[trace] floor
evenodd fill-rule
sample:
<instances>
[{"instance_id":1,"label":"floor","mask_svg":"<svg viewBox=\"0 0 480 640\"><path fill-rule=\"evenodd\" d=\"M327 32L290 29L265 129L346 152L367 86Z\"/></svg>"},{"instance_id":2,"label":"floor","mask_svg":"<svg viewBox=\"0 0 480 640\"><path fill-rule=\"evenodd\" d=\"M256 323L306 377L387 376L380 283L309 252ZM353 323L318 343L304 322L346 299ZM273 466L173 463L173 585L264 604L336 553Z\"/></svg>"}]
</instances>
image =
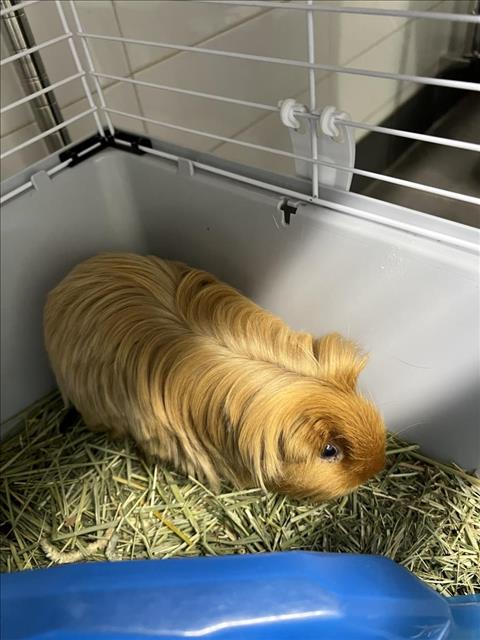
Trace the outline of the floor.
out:
<instances>
[{"instance_id":1,"label":"floor","mask_svg":"<svg viewBox=\"0 0 480 640\"><path fill-rule=\"evenodd\" d=\"M415 143L386 173L392 176L465 194L480 197L480 153L457 149L429 143ZM475 227L480 227L480 209L478 205L457 201L452 199L386 183L375 182L363 193L370 196L403 206ZM430 129L429 134L480 144L480 96L473 93L460 101Z\"/></svg>"}]
</instances>

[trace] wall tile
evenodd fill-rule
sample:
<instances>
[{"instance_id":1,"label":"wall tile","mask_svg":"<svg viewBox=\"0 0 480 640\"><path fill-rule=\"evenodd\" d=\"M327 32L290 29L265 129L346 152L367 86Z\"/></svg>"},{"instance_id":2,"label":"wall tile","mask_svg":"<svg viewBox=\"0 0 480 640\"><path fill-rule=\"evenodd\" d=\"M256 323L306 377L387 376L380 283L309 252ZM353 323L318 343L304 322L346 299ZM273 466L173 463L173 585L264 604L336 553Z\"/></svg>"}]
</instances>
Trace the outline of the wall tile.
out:
<instances>
[{"instance_id":1,"label":"wall tile","mask_svg":"<svg viewBox=\"0 0 480 640\"><path fill-rule=\"evenodd\" d=\"M89 1L77 0L76 5L84 30L90 32L118 36L119 32L111 2L100 0ZM89 40L95 66L99 71L120 76L128 75L129 71L124 45L119 43L94 40ZM63 31L54 2L50 0L43 1L26 9L37 43L59 36ZM75 64L68 43L63 42L42 50L42 57L51 82L55 82L77 72ZM84 96L84 91L80 82L57 89L56 93L58 102L60 106L70 105ZM75 45L84 68L88 68L81 41L75 37ZM68 2L62 4L71 29L75 32L75 26ZM102 85L110 85L112 81L102 80Z\"/></svg>"},{"instance_id":2,"label":"wall tile","mask_svg":"<svg viewBox=\"0 0 480 640\"><path fill-rule=\"evenodd\" d=\"M251 166L265 169L285 175L295 175L295 167L294 160L267 152L247 148L232 144L226 143L215 148L215 155L225 159L239 162ZM287 129L280 121L278 114L273 114L258 122L235 138L239 140L292 152L289 134Z\"/></svg>"},{"instance_id":3,"label":"wall tile","mask_svg":"<svg viewBox=\"0 0 480 640\"><path fill-rule=\"evenodd\" d=\"M115 3L115 9L123 37L187 45L192 45L207 39L257 14L262 13L261 9L236 6L229 7L174 1L155 2L140 0L124 0ZM173 54L170 50L133 45L128 47L128 54L133 72L137 71Z\"/></svg>"},{"instance_id":4,"label":"wall tile","mask_svg":"<svg viewBox=\"0 0 480 640\"><path fill-rule=\"evenodd\" d=\"M208 60L203 57L188 54L183 54L135 75L135 79L205 92L239 99L256 101L269 105L275 105L282 96L295 94L304 89L306 80L305 75L297 72L289 74L286 68L274 68L263 64L250 67L243 61L231 60L225 65L224 61L217 58ZM223 103L213 100L174 93L152 88L137 87L138 94L145 116L225 136L230 136L246 127L263 115L263 111L253 108ZM216 144L204 139L199 147L204 149Z\"/></svg>"},{"instance_id":5,"label":"wall tile","mask_svg":"<svg viewBox=\"0 0 480 640\"><path fill-rule=\"evenodd\" d=\"M200 91L228 97L253 101L275 106L280 98L298 94L307 87L307 72L301 68L199 54L180 53L135 75L135 79ZM263 113L258 110L147 88L137 87L138 94L145 116L226 136L230 136L255 122ZM236 51L244 50L260 55L270 55L301 59L305 57L305 17L299 12L269 11L209 41L206 47ZM219 143L197 136L195 147L204 150L210 149ZM186 139L192 139L189 134L179 134L164 130L168 139L186 144Z\"/></svg>"},{"instance_id":6,"label":"wall tile","mask_svg":"<svg viewBox=\"0 0 480 640\"><path fill-rule=\"evenodd\" d=\"M336 40L336 49L333 60L328 61L334 64L346 64L382 40L388 38L393 32L404 28L409 20L408 18L387 16L377 16L353 14L331 14L330 23L325 24L324 19L325 14L321 13L317 16L316 27L316 40L333 36ZM387 8L397 10L419 10L426 11L439 4L438 0L421 0L421 2L395 1L389 0ZM363 1L352 5L356 7L360 6L368 8L385 7L385 3L367 2ZM317 62L323 62L321 58L317 56Z\"/></svg>"}]
</instances>

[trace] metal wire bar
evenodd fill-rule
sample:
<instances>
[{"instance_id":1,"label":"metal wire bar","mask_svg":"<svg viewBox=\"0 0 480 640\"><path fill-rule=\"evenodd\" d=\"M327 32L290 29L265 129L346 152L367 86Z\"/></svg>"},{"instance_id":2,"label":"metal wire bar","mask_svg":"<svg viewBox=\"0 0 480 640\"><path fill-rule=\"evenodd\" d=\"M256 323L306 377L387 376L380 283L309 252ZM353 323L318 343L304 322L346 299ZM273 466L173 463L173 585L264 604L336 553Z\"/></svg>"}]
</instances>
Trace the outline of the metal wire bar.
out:
<instances>
[{"instance_id":1,"label":"metal wire bar","mask_svg":"<svg viewBox=\"0 0 480 640\"><path fill-rule=\"evenodd\" d=\"M204 4L208 4L229 5L251 7L271 8L287 10L298 10L307 11L311 10L319 12L376 16L386 16L406 18L425 19L471 23L477 23L479 20L470 14L460 14L444 12L437 12L400 10L377 8L343 6L341 7L324 4L323 1L310 7L310 4L306 4L299 2L278 2L247 0L243 1L229 0L198 0Z\"/></svg>"},{"instance_id":2,"label":"metal wire bar","mask_svg":"<svg viewBox=\"0 0 480 640\"><path fill-rule=\"evenodd\" d=\"M0 204L3 204L13 198L34 186L33 181L29 180L28 181L6 193L0 197ZM47 170L46 173L51 177L68 167L71 166L71 159L68 159ZM89 153L97 147L99 147L101 143L97 142L77 154L80 157L85 154Z\"/></svg>"},{"instance_id":3,"label":"metal wire bar","mask_svg":"<svg viewBox=\"0 0 480 640\"><path fill-rule=\"evenodd\" d=\"M70 29L62 6L60 0L55 0L56 8L63 28L68 38L68 44L78 72L83 74L81 81L88 102L91 109L94 109L94 118L97 128L98 133L104 137L104 130L98 114L98 108L94 100L88 83L73 39L73 35Z\"/></svg>"},{"instance_id":4,"label":"metal wire bar","mask_svg":"<svg viewBox=\"0 0 480 640\"><path fill-rule=\"evenodd\" d=\"M84 117L95 112L96 111L96 107L87 110L43 132L33 137L5 152L0 155L0 160L1 160L26 147L42 139Z\"/></svg>"},{"instance_id":5,"label":"metal wire bar","mask_svg":"<svg viewBox=\"0 0 480 640\"><path fill-rule=\"evenodd\" d=\"M32 187L33 187L33 183L31 181L27 181L18 187L9 192L3 196L0 197L0 204L4 204L4 203L27 190Z\"/></svg>"},{"instance_id":6,"label":"metal wire bar","mask_svg":"<svg viewBox=\"0 0 480 640\"><path fill-rule=\"evenodd\" d=\"M61 35L39 44L24 50L24 51L0 60L0 66L4 65L24 57L30 54L63 41L71 37L67 34Z\"/></svg>"},{"instance_id":7,"label":"metal wire bar","mask_svg":"<svg viewBox=\"0 0 480 640\"><path fill-rule=\"evenodd\" d=\"M0 197L0 204L3 204L9 200L33 187L33 181L29 180L11 191ZM70 165L71 161L67 160L66 162L60 163L47 171L46 173L50 176L54 175Z\"/></svg>"},{"instance_id":8,"label":"metal wire bar","mask_svg":"<svg viewBox=\"0 0 480 640\"><path fill-rule=\"evenodd\" d=\"M332 209L355 217L365 219L392 228L406 231L418 236L424 237L476 253L480 252L478 244L420 227L377 215L366 211L331 201L310 196L300 192L280 187L236 173L228 171L206 164L191 160L193 166L201 170L234 180L243 183L277 194L294 198L298 200ZM139 145L139 149L153 156L172 161L181 160L180 156ZM33 183L29 181L0 197L0 205L4 203L32 187ZM70 165L70 159L47 171L48 176L53 176ZM116 143L128 145L125 141L117 138Z\"/></svg>"},{"instance_id":9,"label":"metal wire bar","mask_svg":"<svg viewBox=\"0 0 480 640\"><path fill-rule=\"evenodd\" d=\"M318 140L316 130L316 124L313 120L309 120L310 137L312 160L314 161L312 165L312 193L313 197L318 197L318 165L316 161L318 158ZM314 21L314 15L312 11L306 11L307 26L308 61L311 65L315 63L315 44ZM308 70L309 106L310 112L313 113L316 108L316 84L315 69L311 67ZM308 5L313 6L313 0L308 0Z\"/></svg>"},{"instance_id":10,"label":"metal wire bar","mask_svg":"<svg viewBox=\"0 0 480 640\"><path fill-rule=\"evenodd\" d=\"M2 159L89 114L94 115L98 131L103 134L99 112L103 113L112 135L115 131L109 114L115 114L183 132L311 163L312 167L312 196L303 194L197 162L192 162L197 168L271 191L368 219L418 234L418 226L387 220L382 217L322 199L318 197L318 166L324 166L378 180L474 204L480 205L480 198L457 193L359 169L343 167L318 159L317 135L311 137L312 157L305 157L270 147L242 141L113 109L108 108L99 79L103 78L234 104L275 112L280 109L276 106L221 96L97 72L94 65L89 40L94 39L198 53L304 68L308 70L309 88L309 113L297 115L313 120L319 117L316 107L315 71L318 70L452 88L480 92L480 84L462 81L394 73L316 63L314 47L314 11L325 12L429 19L480 24L479 16L438 12L404 11L355 7L333 7L324 3L314 4L314 1L285 3L277 2L239 2L210 0L210 4L218 4L301 10L306 12L307 28L308 62L198 47L87 33L84 33L74 1L69 1L78 34L82 41L82 45L101 108L96 106L60 0L55 1L65 34L0 61L3 65L68 38L70 48L77 67L78 73L0 109L2 113L77 78L82 80L90 108L65 122L13 148L1 155ZM476 152L480 151L480 144L399 130L342 119L338 123L347 126ZM422 235L472 249L473 243L453 238L443 234L421 230ZM0 201L4 202L34 185L29 181L6 195ZM1 11L2 15L35 4L39 0L32 0ZM165 158L179 160L177 156L142 147L145 152ZM67 166L68 162L56 166L46 173L53 175Z\"/></svg>"},{"instance_id":11,"label":"metal wire bar","mask_svg":"<svg viewBox=\"0 0 480 640\"><path fill-rule=\"evenodd\" d=\"M401 230L455 247L467 250L474 253L479 253L479 245L470 241L417 226L374 214L364 210L304 194L304 193L280 187L236 173L228 171L193 160L192 165L198 169L259 188L273 193L290 197L302 201L338 211L345 214L377 223L387 227ZM152 156L173 161L181 160L180 156L139 145L139 149ZM0 205L4 203L34 186L31 180L0 197ZM70 159L46 171L50 177L70 166ZM124 140L116 139L116 143L128 145Z\"/></svg>"},{"instance_id":12,"label":"metal wire bar","mask_svg":"<svg viewBox=\"0 0 480 640\"><path fill-rule=\"evenodd\" d=\"M0 10L0 17L2 17L7 14L11 14L17 11L38 3L40 1L38 0L26 0L25 2L21 2L10 7Z\"/></svg>"},{"instance_id":13,"label":"metal wire bar","mask_svg":"<svg viewBox=\"0 0 480 640\"><path fill-rule=\"evenodd\" d=\"M325 207L342 213L374 222L383 226L401 230L439 242L475 253L479 252L478 244L449 235L375 214L367 211L321 198L314 198L301 192L283 188L252 178L193 160L191 160L193 166L201 170L259 188L273 193L290 197L305 202ZM175 162L181 159L180 156L139 145L139 149L153 156ZM0 198L1 205L34 186L30 180ZM49 176L53 176L69 166L71 160L67 160L46 171ZM117 144L129 144L122 140L116 139Z\"/></svg>"},{"instance_id":14,"label":"metal wire bar","mask_svg":"<svg viewBox=\"0 0 480 640\"><path fill-rule=\"evenodd\" d=\"M291 197L295 199L338 211L355 217L364 219L392 228L402 230L420 236L461 248L475 253L479 253L479 245L475 243L418 226L368 212L364 210L309 195L292 190L280 187L258 180L193 160L191 160L193 166L199 169L281 195ZM182 158L176 155L139 145L139 149L149 154L172 161L177 161ZM121 140L116 141L121 144L126 144Z\"/></svg>"},{"instance_id":15,"label":"metal wire bar","mask_svg":"<svg viewBox=\"0 0 480 640\"><path fill-rule=\"evenodd\" d=\"M417 183L356 168L350 168L342 167L336 164L318 160L314 161L311 157L301 156L296 154L265 146L238 140L219 135L158 120L121 111L116 109L106 108L111 113L175 130L216 140L223 142L270 153L294 159L302 160L310 163L314 163L331 168L398 185L415 189L421 191L477 205L480 205L480 198L461 194L432 186Z\"/></svg>"},{"instance_id":16,"label":"metal wire bar","mask_svg":"<svg viewBox=\"0 0 480 640\"><path fill-rule=\"evenodd\" d=\"M168 85L145 81L99 72L93 72L94 76L134 85L143 86L176 93L209 99L216 101L240 105L278 113L280 110L277 106L261 103L243 100L187 89L182 89ZM382 127L349 120L342 119L338 119L338 123L353 127L412 139L462 149L473 151L480 151L480 145L460 140L422 134L406 131ZM316 111L314 113L302 112L296 113L296 117L317 120L320 116L320 112Z\"/></svg>"},{"instance_id":17,"label":"metal wire bar","mask_svg":"<svg viewBox=\"0 0 480 640\"><path fill-rule=\"evenodd\" d=\"M168 91L188 95L210 99L222 102L260 109L275 112L279 111L278 107L271 105L221 96L193 90L189 90L146 81L142 81L100 72L94 72L90 75L121 82L125 82L129 84Z\"/></svg>"},{"instance_id":18,"label":"metal wire bar","mask_svg":"<svg viewBox=\"0 0 480 640\"><path fill-rule=\"evenodd\" d=\"M93 62L93 61L88 42L82 37L81 39L86 59L89 66L89 70L91 74L96 71ZM83 35L83 28L74 2L71 0L69 4L71 9L79 37ZM93 77L93 79L102 110L104 110L106 106L105 98L98 78ZM107 125L111 135L114 135L114 127L110 118L107 112L103 111L106 119ZM62 23L66 23L65 15L61 6L60 0L56 0L56 4L59 12L62 16ZM102 136L103 134L103 128L102 130Z\"/></svg>"},{"instance_id":19,"label":"metal wire bar","mask_svg":"<svg viewBox=\"0 0 480 640\"><path fill-rule=\"evenodd\" d=\"M416 133L380 126L362 123L357 122L341 118L337 120L338 124L348 126L354 128L406 138L450 147L469 151L480 152L480 144L468 142L456 139L452 139L425 134ZM301 116L302 114L297 114Z\"/></svg>"},{"instance_id":20,"label":"metal wire bar","mask_svg":"<svg viewBox=\"0 0 480 640\"><path fill-rule=\"evenodd\" d=\"M329 64L312 63L296 60L249 54L184 45L150 41L119 36L109 36L84 32L77 34L83 38L93 39L145 46L149 46L175 50L248 60L304 68L310 68L350 75L355 75L400 81L407 81L425 85L431 85L480 92L480 83L446 79L370 70Z\"/></svg>"},{"instance_id":21,"label":"metal wire bar","mask_svg":"<svg viewBox=\"0 0 480 640\"><path fill-rule=\"evenodd\" d=\"M85 75L85 71L80 73L77 73L57 82L50 84L49 86L30 94L23 98L17 100L1 108L0 109L0 115L20 105L30 101L35 98L51 91L57 88L75 80L80 78Z\"/></svg>"}]
</instances>

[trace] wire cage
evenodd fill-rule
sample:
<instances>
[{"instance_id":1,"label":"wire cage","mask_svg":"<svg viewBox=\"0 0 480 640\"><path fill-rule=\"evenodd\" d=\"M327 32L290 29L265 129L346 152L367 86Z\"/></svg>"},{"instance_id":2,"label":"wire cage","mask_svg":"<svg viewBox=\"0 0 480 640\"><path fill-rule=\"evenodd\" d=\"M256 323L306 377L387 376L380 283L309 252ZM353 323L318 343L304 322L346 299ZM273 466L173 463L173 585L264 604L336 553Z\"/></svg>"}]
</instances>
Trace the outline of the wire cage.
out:
<instances>
[{"instance_id":1,"label":"wire cage","mask_svg":"<svg viewBox=\"0 0 480 640\"><path fill-rule=\"evenodd\" d=\"M478 340L474 307L475 269L478 251L479 184L477 179L480 141L465 138L478 136L478 34L480 27L478 2L449 3L450 12L436 10L446 5L431 3L428 11L375 3L365 6L308 2L199 1L161 4L164 18L171 11L173 22L160 25L162 34L180 26L179 40L194 40L196 18L205 39L205 25L217 32L239 24L255 30L255 46L241 35L210 38L198 45L139 37L159 30L159 23L122 19L122 30L116 13L129 5L146 13L157 3L96 3L90 15L91 3L56 0L1 1L3 69L15 68L24 95L12 100L5 84L1 114L7 123L20 123L28 105L36 118L34 125L21 128L22 136L2 145L1 159L6 173L1 186L2 224L8 232L17 228L6 205L14 205L21 194L35 194L51 178L111 147L155 160L173 163L181 176L213 176L250 189L250 193L275 199L274 228L290 228L292 248L309 255L293 217L301 206L314 206L314 220L327 222L327 212L338 212L353 224L372 224L408 238L408 255L401 257L402 237L389 238L368 267L393 280L408 309L411 296L425 300L418 312L430 317L430 297L461 295L457 314L465 326L453 339L448 313L436 318L436 331L428 341L419 330L409 348L422 350L430 362L439 342L449 342L458 375L470 377L478 368L473 352ZM419 47L419 42L399 39L402 58L394 71L376 69L378 48L368 49L365 66L333 64L317 35L336 23L324 22L331 15L350 18L343 28L358 30L357 20L392 20L390 37L413 37L415 25L433 24L433 31L421 31L418 37L446 39L440 25L448 25L447 35L456 42L455 51L439 63L435 48L431 75L413 73L419 64L405 62L405 49ZM375 116L376 125L324 102L328 84L342 78L359 79L361 89L393 81L396 110L409 115ZM12 304L1 309L16 338L6 339L6 371L19 356L26 361L32 349L45 369L29 367L31 403L50 383L37 326L21 332L17 325L18 314L25 313L25 299L12 293ZM27 218L28 238L20 235L4 240L5 290L24 286L16 252L38 250L33 237L44 229L40 216ZM478 447L475 441L476 400L469 394L463 431L472 448L454 441L446 422L436 452L455 451L453 457L472 467L478 466ZM397 155L414 141L420 146L423 165L435 164L430 149L449 152L429 175L437 185L404 179ZM475 119L456 137L447 137L429 129L429 122L460 101L458 96L467 98ZM432 401L445 386L450 369L437 358L430 384L417 372L404 378L416 381ZM347 229L342 244L327 246L324 234L312 226L309 231L326 253L323 268L335 268L327 250L352 251L348 261L364 262L362 248L349 249ZM206 256L214 243L224 242L246 218L245 204L239 198L228 205L236 217L217 239L205 239ZM308 323L303 310L293 315L278 299L295 293L289 280L281 291L265 301L297 323ZM419 268L418 256L434 255L446 285L435 293L430 271ZM168 196L152 192L151 166L144 165L139 198L144 202ZM195 254L194 228L198 221L193 210L181 224L190 227L191 240L184 231L185 261ZM393 322L385 305L376 321L376 349L391 349L380 324ZM21 409L21 394L5 392L4 420ZM395 205L385 186L407 191L411 208ZM268 229L257 229L257 241L273 252L280 250ZM405 317L400 326L403 342L411 331L399 300L391 301L396 314ZM415 422L408 432L423 442L436 442ZM335 280L356 300L359 293L342 273ZM385 291L385 281L364 273L364 285ZM156 66L158 50L163 53L158 66L171 65L160 79L149 71ZM39 273L30 290L36 300L45 281ZM456 191L438 185L454 183L462 174L470 180L468 187L460 180ZM432 196L430 215L421 213L422 196ZM337 301L331 324L346 322ZM366 181L378 191L359 192L358 181ZM38 146L33 165L21 155ZM243 276L220 268L241 287ZM270 75L276 99L266 101ZM211 206L226 206L211 190ZM266 267L257 256L250 264L252 270ZM375 384L387 398L391 394L377 377ZM175 81L182 68L192 83ZM460 208L468 224L453 223ZM417 238L430 244L418 245L416 256L411 243ZM403 382L410 395L417 396L413 383ZM365 160L381 170L357 168ZM390 39L380 40L381 51L389 51ZM16 366L18 381L25 379L25 362L22 370ZM244 265L242 249L238 246L236 260ZM178 208L182 200L177 189L173 204ZM216 89L226 78L230 91ZM150 203L135 215L149 215ZM470 294L462 291L466 272ZM277 148L265 142L281 138ZM449 264L459 267L453 279ZM49 217L44 203L35 205ZM124 185L116 183L118 199ZM415 162L407 149L407 164ZM84 227L91 214L82 214ZM374 37L383 34L385 22ZM284 48L291 56L278 55ZM265 32L269 20L274 27Z\"/></svg>"},{"instance_id":2,"label":"wire cage","mask_svg":"<svg viewBox=\"0 0 480 640\"><path fill-rule=\"evenodd\" d=\"M181 2L83 2L79 0L1 0L2 36L2 185L2 436L16 425L17 413L55 387L40 334L45 293L77 262L97 251L123 250L153 253L208 269L303 331L338 330L364 342L375 354L367 375L383 413L397 431L443 463L455 461L460 482L480 466L478 431L478 214L480 210L479 151L479 3L468 0L440 2L365 2L196 0ZM432 638L475 637L479 608L476 596L444 599L385 557L284 554L166 561L161 571L156 562L96 564L8 575L2 594L5 637L30 638L62 628L78 637L102 637L103 632L158 637L320 637L326 629L333 638L416 637L423 628ZM162 22L148 19L154 6L166 7ZM356 51L339 52L340 42L361 42ZM444 115L455 109L454 127L446 126ZM154 605L145 613L144 594ZM144 12L141 22L127 11ZM388 95L376 90L389 82ZM95 585L105 586L101 600Z\"/></svg>"},{"instance_id":3,"label":"wire cage","mask_svg":"<svg viewBox=\"0 0 480 640\"><path fill-rule=\"evenodd\" d=\"M271 157L292 162L297 173L311 182L308 192L281 188L281 181L274 184L236 173L230 177L297 199L346 211L348 207L325 196L325 188L332 186L348 192L353 178L377 185L399 187L415 194L425 194L448 200L451 209L462 204L474 209L480 204L478 193L468 193L408 179L395 174L395 165L391 171L376 171L357 167L355 161L355 136L363 132L379 135L385 139L424 143L476 155L480 150L478 142L350 119L349 114L323 102L317 87L319 75L387 81L408 85L410 92L422 87L441 91L479 93L480 84L464 74L451 77L419 75L322 62L316 37L316 17L333 15L427 21L437 28L445 23L467 28L464 47L471 41L470 56L475 59L475 40L480 18L475 10L471 13L436 11L405 10L380 6L367 7L330 5L323 2L250 2L215 1L187 3L191 5L214 5L208 8L270 11L305 15L305 59L300 59L252 53L221 48L129 37L94 31L82 25L81 12L74 1L47 3L55 6L58 34L36 44L28 25L28 15L31 8L46 10L46 2L15 2L3 0L1 12L8 40L17 49L1 61L1 65L22 64L21 73L40 87L28 95L1 107L2 116L29 103L43 118L40 132L3 151L0 158L4 161L40 141L50 143L49 152L68 145L75 124L83 123L82 130L99 136L96 145L116 137L117 121L127 130L142 131L150 125L163 133L185 134L188 140L204 140L248 152L258 157L256 167L268 169ZM285 95L279 95L276 103L268 103L177 86L173 83L152 82L127 69L123 76L103 69L101 53L106 49L94 51L95 45L141 49L156 49L168 54L187 52L225 66L235 72L237 62L261 66L262 73L284 71L304 75L306 105ZM135 89L154 90L157 102L173 93L177 98L202 99L201 108L208 110L211 105L221 105L227 121L231 117L227 110L235 110L232 119L238 116L238 109L246 109L262 116L274 115L290 134L290 150L278 148L237 136L220 134L217 130L192 126L188 119L174 121L147 116L144 109L121 107L104 88L113 82ZM74 72L47 85L49 75L37 71L43 55L54 50L56 56L71 56ZM54 94L74 85L83 97L82 109L63 119ZM2 203L32 187L32 182L28 180L2 194ZM51 176L69 166L72 160L62 160L48 170ZM161 150L140 143L138 149L145 153L165 157ZM465 156L454 156L446 170L445 182L452 167ZM201 162L202 168L218 173L221 168ZM369 214L357 204L355 214L365 216ZM50 120L45 120L45 113L50 113ZM30 37L25 38L26 24Z\"/></svg>"}]
</instances>

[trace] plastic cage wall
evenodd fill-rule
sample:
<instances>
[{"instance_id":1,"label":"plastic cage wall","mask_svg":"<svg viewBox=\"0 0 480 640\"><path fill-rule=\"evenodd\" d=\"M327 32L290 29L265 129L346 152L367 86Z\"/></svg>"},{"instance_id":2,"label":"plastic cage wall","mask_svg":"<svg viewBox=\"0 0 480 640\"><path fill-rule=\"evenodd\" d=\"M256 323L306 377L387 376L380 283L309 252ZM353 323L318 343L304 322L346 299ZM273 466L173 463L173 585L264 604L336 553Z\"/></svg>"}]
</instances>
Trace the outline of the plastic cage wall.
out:
<instances>
[{"instance_id":1,"label":"plastic cage wall","mask_svg":"<svg viewBox=\"0 0 480 640\"><path fill-rule=\"evenodd\" d=\"M125 197L123 189L130 188L136 193L132 208L152 232L146 250L168 256L169 246L162 243L159 219L181 243L182 259L215 271L255 298L255 287L249 286L265 266L258 256L277 252L277 271L283 258L289 276L280 285L265 286L258 300L296 324L316 332L339 319L348 302L331 302L332 288L360 302L360 287L372 297L383 290L382 310L376 309L376 338L365 344L375 355L389 348L392 381L397 367L402 369L398 393L409 387L407 399L382 391L384 373L373 364L368 383L386 404L410 405L394 425L442 457L451 457L468 468L479 466L478 417L478 272L478 215L480 200L476 177L480 147L477 129L470 138L443 135L440 129L429 130L430 123L461 96L478 101L478 3L471 2L423 3L370 3L365 7L321 2L231 2L93 3L107 12L100 20L88 13L91 3L2 0L2 70L15 66L25 94L1 106L5 118L30 106L35 123L22 128L25 137L17 144L2 144L2 163L18 158L16 173L2 182L2 201L8 245L4 278L12 294L5 312L12 327L18 320L21 302L13 291L24 285L16 256L23 242L20 227L28 228L29 243L40 233L49 236L47 251L69 252L54 235L61 224L81 235L90 224L93 236L103 233L88 181L81 190L79 180L92 180L93 165L84 161L110 149L131 151L102 172L112 209ZM379 48L366 46L351 65L325 53L323 33L347 15L354 39L362 39L362 29L378 20L392 21L388 51L395 38L404 38L394 70L382 69L383 21L375 37ZM392 162L413 143L449 154L433 184L407 179L400 164ZM461 45L458 56L449 55L430 75L417 73L422 66L408 61L408 45L416 32L415 56L425 55L419 44L436 38L446 24ZM362 101L374 100L372 87L391 82L399 108L374 123L348 114ZM223 231L217 242L229 239L231 269L208 262L215 240L201 240L212 216ZM343 78L356 82L350 104L326 102L327 87ZM302 290L302 272L329 272L330 284L319 282L314 295ZM148 9L157 4L172 15L172 23L149 22ZM393 204L389 187L409 193L410 210ZM356 289L341 269L341 257L347 255L357 274ZM439 398L431 419L418 410L424 396ZM161 75L151 73L152 51L162 51L161 65L172 65ZM192 85L176 84L179 63L191 68ZM47 199L26 205L22 197L56 186ZM127 5L146 13L147 19L130 21L120 15ZM26 330L17 336L7 358L18 348L28 357ZM473 176L473 188L455 187L459 170ZM403 347L395 350L395 334L419 352L413 361ZM69 202L68 219L51 219L51 211ZM257 29L251 42L240 28L232 35L231 24ZM23 162L24 151L39 148L34 165ZM337 308L331 312L315 297L319 291ZM264 210L280 235L274 237L262 217ZM463 424L456 436L448 431L456 416ZM368 246L377 231L386 247ZM21 407L12 401L3 416L8 418ZM313 326L310 317L328 317L322 326ZM171 31L179 34L178 41L157 37ZM444 210L443 218L418 212ZM201 31L214 23L217 36ZM80 189L85 208L73 201ZM454 223L459 210L468 225ZM453 381L461 389L451 403ZM56 177L70 184L69 196ZM179 25L196 32L182 35ZM415 319L432 329L414 327ZM287 299L295 300L296 309L288 308ZM248 245L257 258L246 255ZM75 166L76 180L68 176Z\"/></svg>"}]
</instances>

